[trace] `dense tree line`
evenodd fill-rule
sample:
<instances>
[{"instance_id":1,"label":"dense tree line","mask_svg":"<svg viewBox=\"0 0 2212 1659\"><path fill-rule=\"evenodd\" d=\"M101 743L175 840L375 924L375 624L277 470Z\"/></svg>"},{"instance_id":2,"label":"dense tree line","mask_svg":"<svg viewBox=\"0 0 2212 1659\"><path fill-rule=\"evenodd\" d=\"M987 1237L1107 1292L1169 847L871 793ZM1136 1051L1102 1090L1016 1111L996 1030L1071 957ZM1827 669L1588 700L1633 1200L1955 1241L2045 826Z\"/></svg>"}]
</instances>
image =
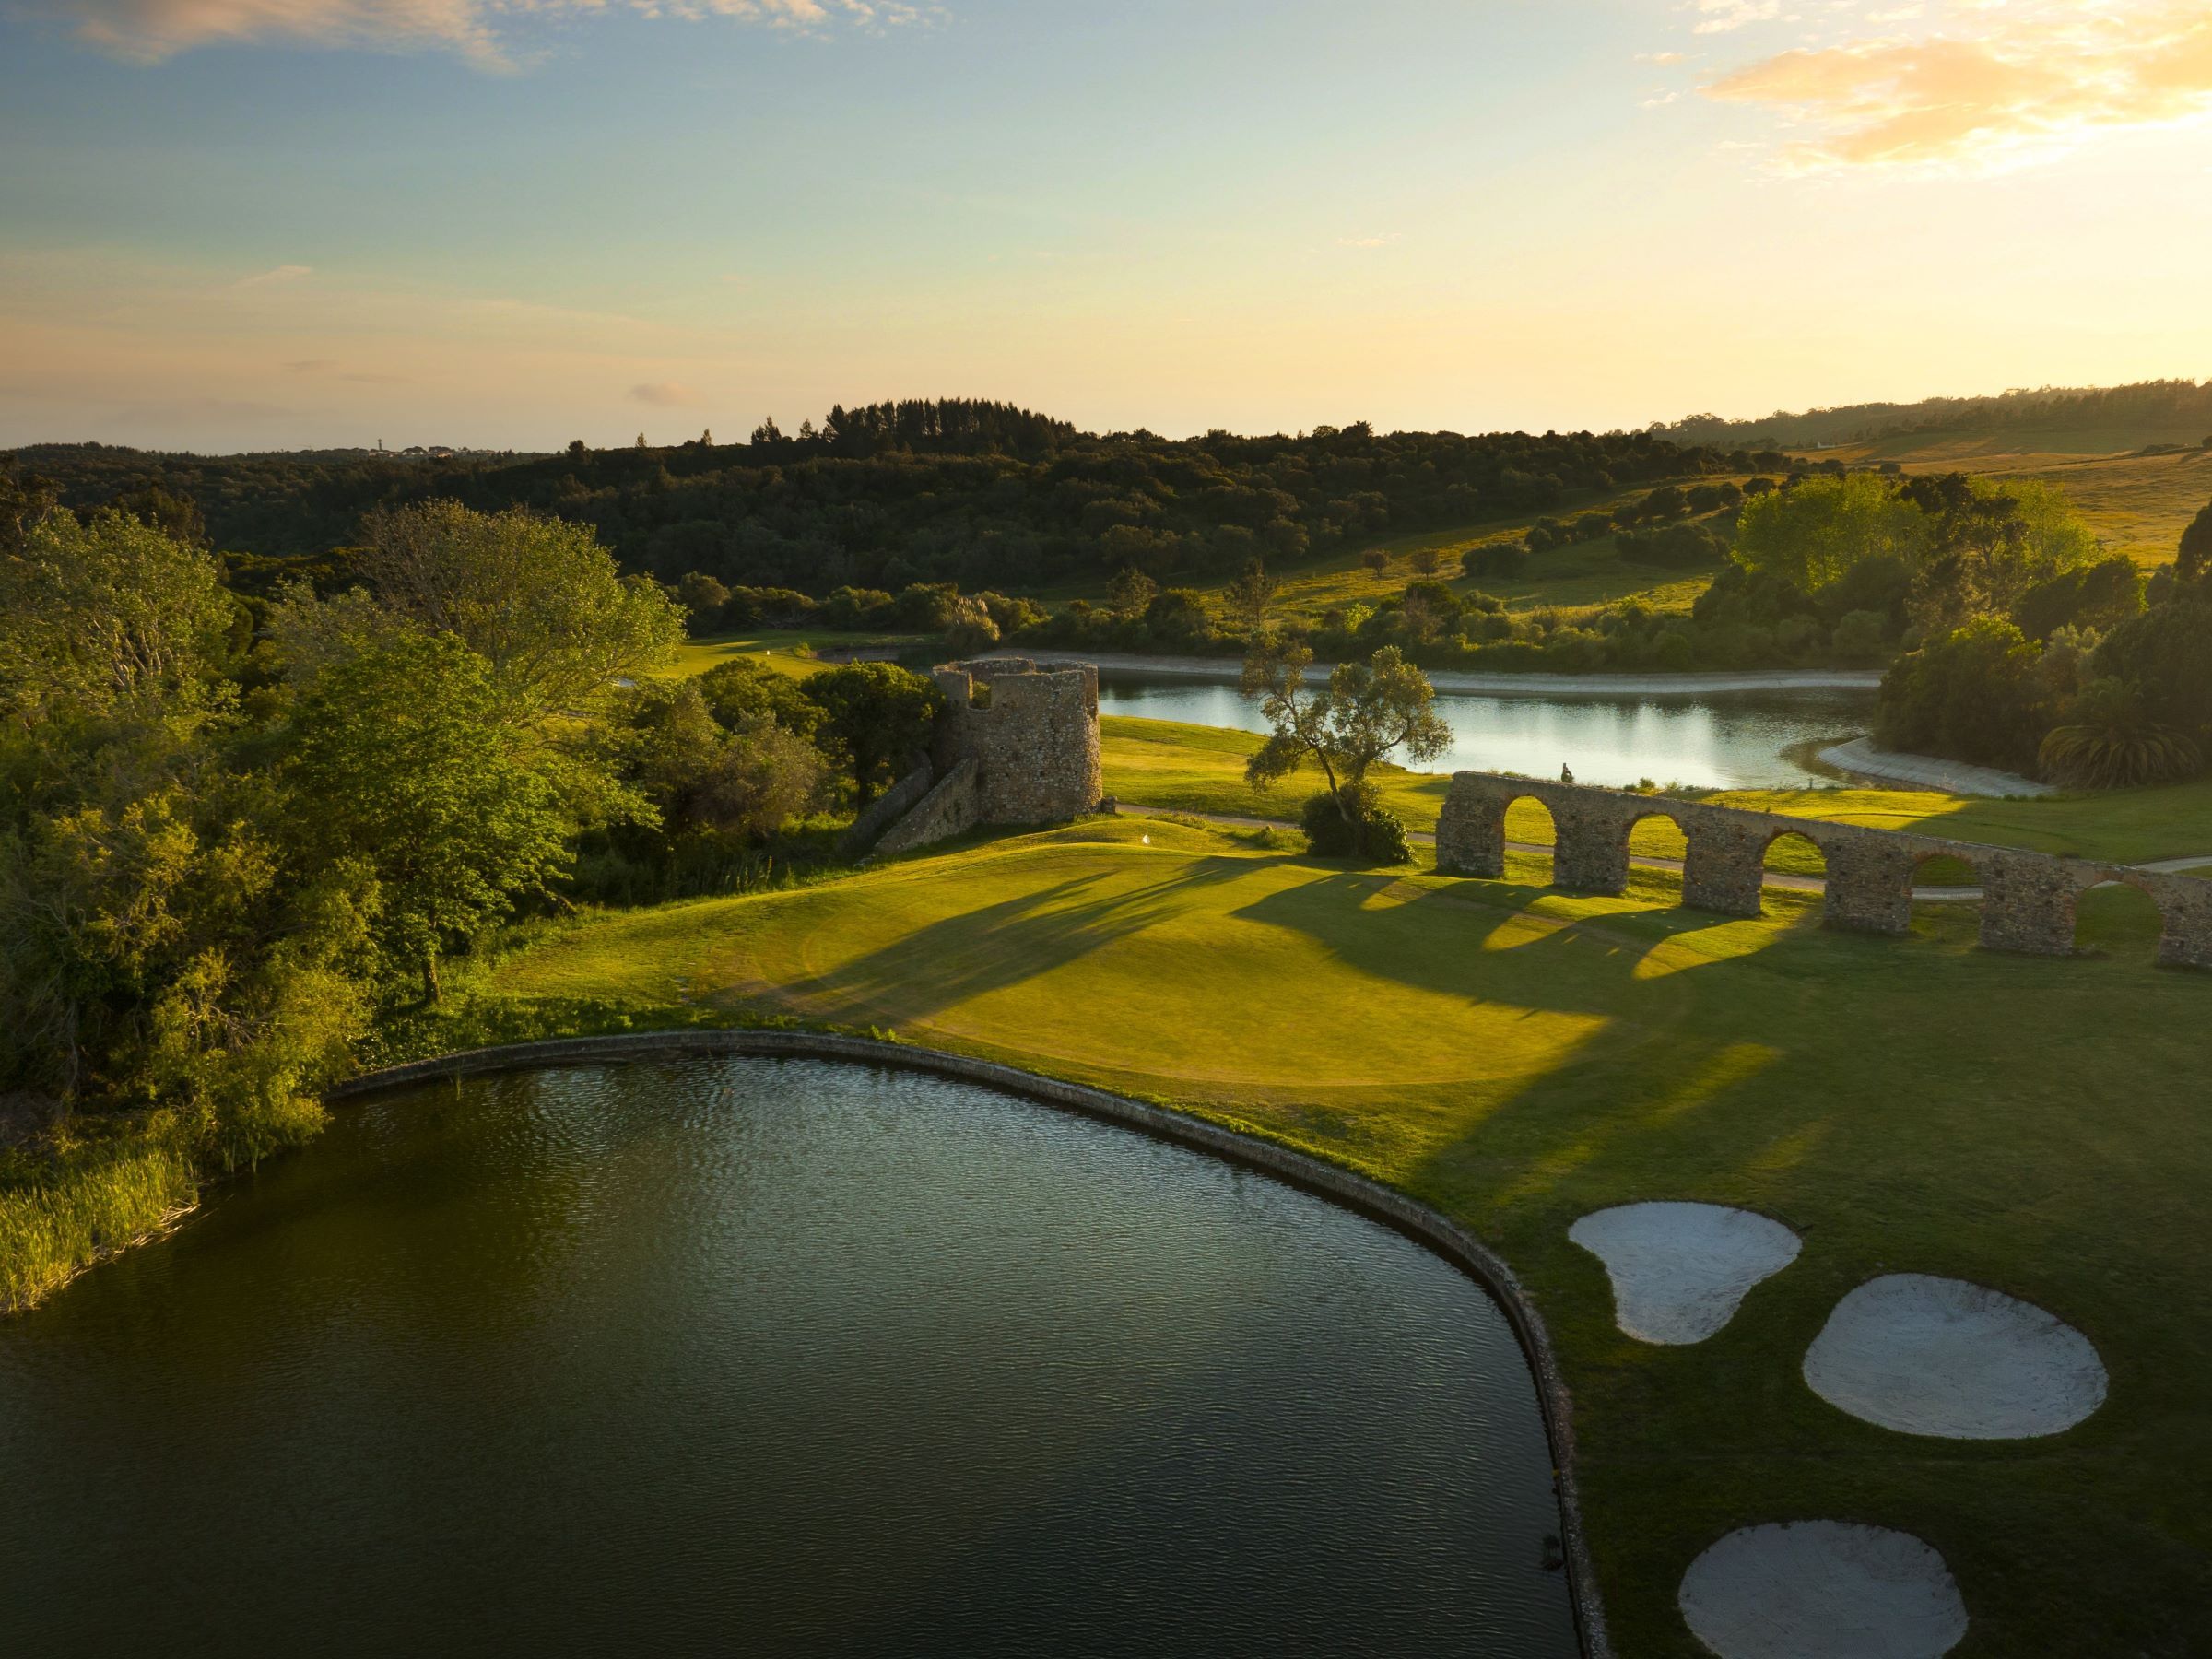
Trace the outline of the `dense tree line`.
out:
<instances>
[{"instance_id":1,"label":"dense tree line","mask_svg":"<svg viewBox=\"0 0 2212 1659\"><path fill-rule=\"evenodd\" d=\"M1746 502L1736 527L1732 567L1697 603L1700 611L1755 601L1791 612L1825 610L1833 619L1835 643L1895 636L1904 648L1888 667L1880 690L1878 734L1889 746L2036 773L2071 787L2108 787L2178 781L2200 772L2212 747L2212 505L2183 535L2173 566L2147 575L2125 557L2106 556L2059 491L2038 482L1936 474L1900 479L1862 473L1811 480Z\"/></svg>"},{"instance_id":2,"label":"dense tree line","mask_svg":"<svg viewBox=\"0 0 2212 1659\"><path fill-rule=\"evenodd\" d=\"M2140 382L2112 388L2013 390L1999 395L1927 399L1910 404L1867 403L1735 420L1704 413L1659 426L1653 429L1679 444L1729 447L1834 444L1956 430L2020 431L2059 429L2126 431L2162 427L2193 433L2212 434L2212 383L2179 379Z\"/></svg>"},{"instance_id":3,"label":"dense tree line","mask_svg":"<svg viewBox=\"0 0 2212 1659\"><path fill-rule=\"evenodd\" d=\"M78 515L19 483L0 495L0 1224L18 1258L61 1276L100 1249L158 1223L206 1171L246 1165L316 1128L322 1090L383 1020L439 998L441 963L511 917L573 902L717 889L806 817L866 798L926 748L939 698L932 682L887 664L830 670L800 688L757 664L735 663L695 683L655 679L684 634L682 610L657 582L621 571L588 526L518 510L483 515L448 500L375 512L362 530L348 584L328 592L294 581L249 604L206 547L162 523L159 502Z\"/></svg>"},{"instance_id":4,"label":"dense tree line","mask_svg":"<svg viewBox=\"0 0 2212 1659\"><path fill-rule=\"evenodd\" d=\"M550 457L172 456L99 446L45 446L18 453L18 467L50 479L63 502L81 511L153 491L191 503L243 585L276 581L288 560L326 583L338 578L368 513L441 498L489 513L518 506L592 527L627 570L673 582L694 572L725 585L826 594L842 586L896 592L920 582L1012 591L1135 568L1160 581L1191 581L1234 572L1256 555L1277 564L1360 539L1552 509L1629 486L1776 466L1782 458L1677 444L1649 434L1378 433L1363 423L1293 436L1241 437L1221 432L1174 441L1144 431L1097 436L1008 406L949 400L838 408L790 435L766 421L749 442L594 451L579 443Z\"/></svg>"}]
</instances>

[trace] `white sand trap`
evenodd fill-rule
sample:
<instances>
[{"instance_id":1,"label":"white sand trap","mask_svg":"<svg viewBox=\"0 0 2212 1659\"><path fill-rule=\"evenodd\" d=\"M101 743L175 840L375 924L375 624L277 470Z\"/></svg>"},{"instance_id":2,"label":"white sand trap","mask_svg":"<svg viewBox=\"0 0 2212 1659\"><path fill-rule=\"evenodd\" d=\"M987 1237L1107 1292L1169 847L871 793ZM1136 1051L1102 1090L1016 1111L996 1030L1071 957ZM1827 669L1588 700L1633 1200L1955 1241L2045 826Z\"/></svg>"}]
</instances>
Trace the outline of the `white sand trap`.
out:
<instances>
[{"instance_id":1,"label":"white sand trap","mask_svg":"<svg viewBox=\"0 0 2212 1659\"><path fill-rule=\"evenodd\" d=\"M1900 1432L1971 1440L2026 1438L2057 1433L2083 1420L2103 1404L2108 1373L2089 1339L2046 1311L1990 1288L1959 1280L1918 1275L1891 1275L1870 1280L1841 1299L1806 1356L1803 1376L1816 1393L1852 1415Z\"/></svg>"},{"instance_id":2,"label":"white sand trap","mask_svg":"<svg viewBox=\"0 0 2212 1659\"><path fill-rule=\"evenodd\" d=\"M1582 1218L1570 1228L1569 1238L1595 1255L1605 1264L1614 1289L1617 1324L1629 1335L1652 1344L1684 1345L1703 1341L1725 1326L1750 1288L1794 1262L1802 1245L1796 1235L1782 1224L1751 1212L1708 1204L1683 1202L1645 1202L1609 1208Z\"/></svg>"},{"instance_id":3,"label":"white sand trap","mask_svg":"<svg viewBox=\"0 0 2212 1659\"><path fill-rule=\"evenodd\" d=\"M1682 1580L1677 1603L1692 1632L1721 1659L1937 1659L1962 1640L1970 1622L1957 1585L1938 1551L1909 1534L1871 1526L1819 1521L1748 1527L1726 1535L1696 1559Z\"/></svg>"}]
</instances>

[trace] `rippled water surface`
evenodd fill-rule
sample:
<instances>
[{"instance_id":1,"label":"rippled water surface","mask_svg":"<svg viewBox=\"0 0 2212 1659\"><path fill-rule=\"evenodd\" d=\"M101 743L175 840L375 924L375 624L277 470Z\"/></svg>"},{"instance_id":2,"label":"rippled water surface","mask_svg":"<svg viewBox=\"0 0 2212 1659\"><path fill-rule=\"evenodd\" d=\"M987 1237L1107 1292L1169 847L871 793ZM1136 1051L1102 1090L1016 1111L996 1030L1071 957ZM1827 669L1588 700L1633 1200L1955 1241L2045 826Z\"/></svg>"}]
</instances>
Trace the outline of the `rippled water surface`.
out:
<instances>
[{"instance_id":1,"label":"rippled water surface","mask_svg":"<svg viewBox=\"0 0 2212 1659\"><path fill-rule=\"evenodd\" d=\"M1559 1523L1533 1384L1501 1313L1471 1282L1407 1240L1289 1188L1124 1131L945 1080L807 1062L705 1060L448 1084L346 1110L318 1145L231 1187L174 1238L105 1266L0 1331L0 1653L31 1654L816 1653L1082 1654L1471 1653L1536 1659L1575 1651L1564 1579L1541 1560Z\"/></svg>"},{"instance_id":2,"label":"rippled water surface","mask_svg":"<svg viewBox=\"0 0 2212 1659\"><path fill-rule=\"evenodd\" d=\"M1639 696L1500 696L1439 693L1435 706L1454 730L1453 748L1423 770L1508 771L1555 779L1569 765L1580 782L1620 787L1642 781L1719 788L1782 787L1830 782L1786 752L1809 742L1839 740L1865 733L1873 725L1873 692L1787 690ZM1268 729L1256 706L1231 686L1115 675L1101 677L1101 712L1256 731Z\"/></svg>"}]
</instances>

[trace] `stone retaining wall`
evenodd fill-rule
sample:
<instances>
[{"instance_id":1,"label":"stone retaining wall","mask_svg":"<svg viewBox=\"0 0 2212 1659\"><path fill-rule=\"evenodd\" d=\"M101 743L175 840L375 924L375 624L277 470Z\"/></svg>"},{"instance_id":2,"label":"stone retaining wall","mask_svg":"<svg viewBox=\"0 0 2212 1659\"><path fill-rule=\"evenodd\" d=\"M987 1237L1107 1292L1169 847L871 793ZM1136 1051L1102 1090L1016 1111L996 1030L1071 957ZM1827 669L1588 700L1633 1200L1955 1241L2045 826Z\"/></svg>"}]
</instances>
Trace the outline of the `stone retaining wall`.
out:
<instances>
[{"instance_id":1,"label":"stone retaining wall","mask_svg":"<svg viewBox=\"0 0 2212 1659\"><path fill-rule=\"evenodd\" d=\"M2148 894L2163 918L2159 963L2212 969L2212 882L2043 853L1636 794L1475 772L1454 774L1437 830L1437 868L1445 873L1495 879L1504 875L1506 810L1516 801L1533 798L1549 809L1556 828L1554 884L1568 890L1613 895L1627 888L1630 831L1644 818L1666 818L1680 829L1688 844L1682 885L1684 905L1741 917L1760 914L1766 849L1783 834L1800 835L1818 847L1827 864L1824 924L1841 929L1897 935L1908 931L1915 873L1929 858L1947 857L1971 865L1983 893L1981 944L1990 949L2053 956L2073 954L2078 895L2104 882L2123 882Z\"/></svg>"},{"instance_id":2,"label":"stone retaining wall","mask_svg":"<svg viewBox=\"0 0 2212 1659\"><path fill-rule=\"evenodd\" d=\"M732 1054L825 1059L893 1066L975 1083L1126 1126L1264 1173L1390 1226L1430 1248L1487 1288L1506 1314L1533 1374L1554 1465L1570 1594L1584 1659L1613 1659L1580 1501L1571 1400L1544 1319L1509 1264L1467 1230L1400 1191L1320 1159L1174 1111L978 1058L869 1039L818 1031L729 1030L653 1032L553 1040L438 1056L354 1078L331 1092L336 1100L429 1081L516 1071L709 1054Z\"/></svg>"},{"instance_id":3,"label":"stone retaining wall","mask_svg":"<svg viewBox=\"0 0 2212 1659\"><path fill-rule=\"evenodd\" d=\"M876 852L887 855L907 852L961 834L979 821L980 803L977 762L965 758L942 776L913 807L877 841Z\"/></svg>"}]
</instances>

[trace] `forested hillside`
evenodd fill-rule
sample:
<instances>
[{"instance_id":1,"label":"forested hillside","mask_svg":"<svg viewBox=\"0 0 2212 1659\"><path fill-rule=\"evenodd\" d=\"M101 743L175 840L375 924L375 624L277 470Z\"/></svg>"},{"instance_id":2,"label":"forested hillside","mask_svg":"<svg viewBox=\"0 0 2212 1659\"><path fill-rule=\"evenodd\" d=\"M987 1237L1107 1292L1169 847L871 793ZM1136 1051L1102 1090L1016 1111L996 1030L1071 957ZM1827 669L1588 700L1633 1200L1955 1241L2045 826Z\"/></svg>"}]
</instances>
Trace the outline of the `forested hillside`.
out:
<instances>
[{"instance_id":1,"label":"forested hillside","mask_svg":"<svg viewBox=\"0 0 2212 1659\"><path fill-rule=\"evenodd\" d=\"M2109 433L2111 450L2132 449L2160 435L2167 442L2212 442L2212 382L2181 379L2148 382L2111 388L2011 390L2000 395L1927 399L1913 403L1869 403L1739 419L1700 414L1654 429L1671 441L1691 445L1807 446L1867 441L1926 433Z\"/></svg>"},{"instance_id":2,"label":"forested hillside","mask_svg":"<svg viewBox=\"0 0 2212 1659\"><path fill-rule=\"evenodd\" d=\"M1364 538L1550 509L1634 484L1777 466L1782 457L1677 444L1654 435L1378 433L1363 423L1293 436L1165 439L1145 431L1100 436L1002 404L947 401L841 408L789 435L767 422L746 442L593 451L579 443L554 456L179 455L86 444L18 451L18 472L50 478L65 505L85 509L158 490L195 506L211 544L227 554L320 562L358 541L370 510L447 497L485 512L523 505L592 525L627 568L671 581L696 571L731 586L788 587L819 594L847 584L893 590L922 581L1021 591L1138 570L1154 578L1183 580L1236 571L1256 554L1280 565Z\"/></svg>"}]
</instances>

